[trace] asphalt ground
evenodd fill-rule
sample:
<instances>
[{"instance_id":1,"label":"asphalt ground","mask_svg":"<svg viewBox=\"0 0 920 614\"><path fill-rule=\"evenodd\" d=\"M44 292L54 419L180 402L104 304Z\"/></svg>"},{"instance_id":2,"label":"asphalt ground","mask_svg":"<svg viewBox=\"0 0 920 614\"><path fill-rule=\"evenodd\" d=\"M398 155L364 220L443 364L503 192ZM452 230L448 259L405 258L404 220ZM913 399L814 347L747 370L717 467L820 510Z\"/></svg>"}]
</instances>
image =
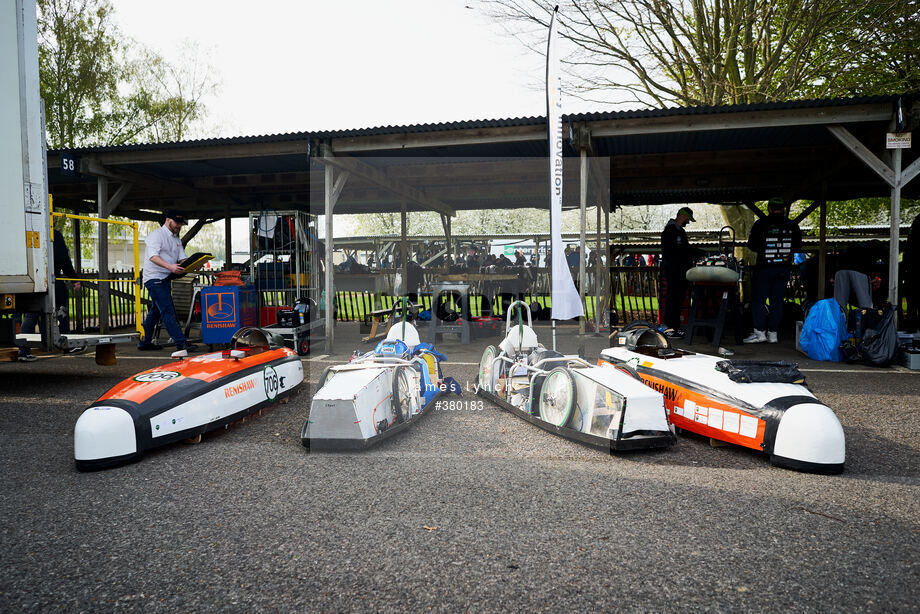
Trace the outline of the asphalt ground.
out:
<instances>
[{"instance_id":1,"label":"asphalt ground","mask_svg":"<svg viewBox=\"0 0 920 614\"><path fill-rule=\"evenodd\" d=\"M402 611L406 610L675 611L916 611L920 589L920 374L900 369L872 370L811 362L784 346L741 348L738 357L797 357L815 394L836 411L847 436L847 466L840 476L811 475L772 467L765 457L736 447L711 447L708 440L684 435L670 451L610 454L548 434L469 393L450 398L452 410L434 410L411 429L368 450L354 453L307 453L298 438L321 369L346 353L326 357L318 347L304 362L309 382L298 397L242 424L205 436L200 445L176 444L153 451L138 463L92 474L73 468L73 426L81 411L112 385L136 372L166 362L166 356L128 352L115 367L98 367L88 355L0 365L0 522L0 611ZM441 345L450 358L443 370L465 385L473 380L483 340L469 346ZM357 345L357 331L339 326L337 348ZM571 352L575 343L570 331L560 331L560 349ZM604 341L592 338L587 355L594 357Z\"/></svg>"}]
</instances>

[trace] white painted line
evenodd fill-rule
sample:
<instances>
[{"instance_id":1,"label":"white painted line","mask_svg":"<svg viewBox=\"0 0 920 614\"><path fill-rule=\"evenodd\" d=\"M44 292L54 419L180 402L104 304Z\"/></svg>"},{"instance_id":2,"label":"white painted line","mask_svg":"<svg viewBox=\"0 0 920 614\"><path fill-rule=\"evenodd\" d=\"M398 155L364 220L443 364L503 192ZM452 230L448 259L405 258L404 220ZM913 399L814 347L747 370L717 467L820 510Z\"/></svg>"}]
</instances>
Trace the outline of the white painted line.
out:
<instances>
[{"instance_id":1,"label":"white painted line","mask_svg":"<svg viewBox=\"0 0 920 614\"><path fill-rule=\"evenodd\" d=\"M850 373L875 374L920 374L920 371L916 370L911 370L903 368L896 368L873 370L875 369L832 369L810 368L800 368L799 371L804 372L835 373Z\"/></svg>"},{"instance_id":2,"label":"white painted line","mask_svg":"<svg viewBox=\"0 0 920 614\"><path fill-rule=\"evenodd\" d=\"M177 360L169 356L160 356L154 355L142 356L124 355L116 354L116 360L164 360L173 362ZM95 359L95 358L93 353L84 353L84 354L69 356L63 356L66 358L72 358L76 359L80 358L85 359ZM190 357L196 356L196 354L191 354Z\"/></svg>"}]
</instances>

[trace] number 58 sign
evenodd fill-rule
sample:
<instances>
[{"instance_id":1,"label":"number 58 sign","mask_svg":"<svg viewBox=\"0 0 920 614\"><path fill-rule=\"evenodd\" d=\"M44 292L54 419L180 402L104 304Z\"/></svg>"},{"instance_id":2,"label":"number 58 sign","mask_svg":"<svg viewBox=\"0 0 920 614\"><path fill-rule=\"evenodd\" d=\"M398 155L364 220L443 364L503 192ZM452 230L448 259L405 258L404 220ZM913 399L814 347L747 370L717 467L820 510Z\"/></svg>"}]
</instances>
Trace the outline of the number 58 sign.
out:
<instances>
[{"instance_id":1,"label":"number 58 sign","mask_svg":"<svg viewBox=\"0 0 920 614\"><path fill-rule=\"evenodd\" d=\"M60 160L61 158L61 170L63 175L68 176L76 176L78 173L79 165L79 161L73 154L67 153L61 153Z\"/></svg>"}]
</instances>

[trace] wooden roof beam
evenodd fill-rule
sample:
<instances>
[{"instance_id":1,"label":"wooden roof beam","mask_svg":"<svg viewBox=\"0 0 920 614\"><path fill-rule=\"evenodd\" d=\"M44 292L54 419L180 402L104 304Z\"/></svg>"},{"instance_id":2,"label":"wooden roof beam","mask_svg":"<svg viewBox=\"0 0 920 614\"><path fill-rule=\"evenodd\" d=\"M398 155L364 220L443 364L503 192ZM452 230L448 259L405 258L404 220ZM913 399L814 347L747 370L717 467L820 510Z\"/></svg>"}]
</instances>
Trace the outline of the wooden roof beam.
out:
<instances>
[{"instance_id":1,"label":"wooden roof beam","mask_svg":"<svg viewBox=\"0 0 920 614\"><path fill-rule=\"evenodd\" d=\"M225 195L218 192L196 188L177 181L164 179L154 176L121 169L110 169L95 159L91 158L81 159L80 172L82 173L117 181L158 187L179 197L193 198L234 205L238 203Z\"/></svg>"},{"instance_id":2,"label":"wooden roof beam","mask_svg":"<svg viewBox=\"0 0 920 614\"><path fill-rule=\"evenodd\" d=\"M891 103L878 103L861 105L769 111L752 111L736 113L718 113L606 120L589 123L594 138L632 135L721 130L763 128L775 128L788 126L833 125L891 120Z\"/></svg>"},{"instance_id":3,"label":"wooden roof beam","mask_svg":"<svg viewBox=\"0 0 920 614\"><path fill-rule=\"evenodd\" d=\"M328 146L324 145L320 149L320 161L384 188L400 197L417 203L429 209L452 217L456 215L456 211L444 202L430 197L413 187L394 180L381 171L352 157L336 155Z\"/></svg>"}]
</instances>

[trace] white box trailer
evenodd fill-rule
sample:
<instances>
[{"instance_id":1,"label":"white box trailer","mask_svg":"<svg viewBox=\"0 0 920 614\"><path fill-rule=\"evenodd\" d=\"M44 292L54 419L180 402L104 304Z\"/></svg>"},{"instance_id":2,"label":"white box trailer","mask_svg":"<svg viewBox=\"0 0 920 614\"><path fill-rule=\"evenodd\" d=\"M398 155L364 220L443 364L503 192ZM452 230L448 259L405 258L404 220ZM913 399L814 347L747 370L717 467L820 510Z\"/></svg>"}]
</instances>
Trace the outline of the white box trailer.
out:
<instances>
[{"instance_id":1,"label":"white box trailer","mask_svg":"<svg viewBox=\"0 0 920 614\"><path fill-rule=\"evenodd\" d=\"M51 229L44 114L40 95L36 0L0 0L0 218L3 222L0 226L0 313L44 312L43 325L40 335L21 335L16 338L17 343L41 344L46 350L95 346L103 351L97 351L97 362L111 365L114 361L114 344L137 341L137 334L83 335L60 335L54 315L54 268ZM13 337L12 327L8 324L0 329L4 336ZM2 345L11 345L13 340L8 338Z\"/></svg>"},{"instance_id":2,"label":"white box trailer","mask_svg":"<svg viewBox=\"0 0 920 614\"><path fill-rule=\"evenodd\" d=\"M46 294L53 291L53 284L48 284L51 273L50 229L43 117L40 96L38 59L36 5L34 0L4 0L0 5L0 119L0 213L4 222L0 227L0 295L15 295L15 299L5 298L4 307L7 301L23 301L18 307L40 307Z\"/></svg>"}]
</instances>

